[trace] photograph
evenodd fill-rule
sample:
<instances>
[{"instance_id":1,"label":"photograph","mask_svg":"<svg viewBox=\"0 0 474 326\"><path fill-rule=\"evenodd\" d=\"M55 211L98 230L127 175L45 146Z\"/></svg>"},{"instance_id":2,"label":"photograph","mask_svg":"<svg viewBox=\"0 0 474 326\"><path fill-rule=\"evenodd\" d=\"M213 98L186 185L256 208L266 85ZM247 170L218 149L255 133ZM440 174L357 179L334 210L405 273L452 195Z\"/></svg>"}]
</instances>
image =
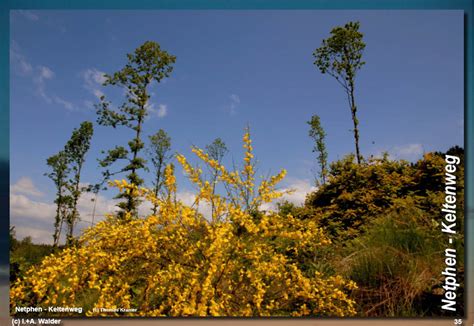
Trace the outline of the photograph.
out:
<instances>
[{"instance_id":1,"label":"photograph","mask_svg":"<svg viewBox=\"0 0 474 326\"><path fill-rule=\"evenodd\" d=\"M39 10L9 10L9 208L9 314L13 318L53 321L58 318L104 319L108 318L211 317L322 319L377 318L445 318L450 325L467 314L465 282L465 17L461 10Z\"/></svg>"}]
</instances>

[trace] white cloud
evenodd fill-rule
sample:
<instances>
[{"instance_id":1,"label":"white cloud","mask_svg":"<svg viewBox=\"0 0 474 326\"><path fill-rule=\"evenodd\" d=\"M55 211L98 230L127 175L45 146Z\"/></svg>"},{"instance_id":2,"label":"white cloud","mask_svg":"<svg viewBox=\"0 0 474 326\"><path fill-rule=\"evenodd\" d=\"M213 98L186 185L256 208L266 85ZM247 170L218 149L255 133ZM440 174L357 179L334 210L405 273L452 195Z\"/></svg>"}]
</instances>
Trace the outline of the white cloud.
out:
<instances>
[{"instance_id":1,"label":"white cloud","mask_svg":"<svg viewBox=\"0 0 474 326\"><path fill-rule=\"evenodd\" d=\"M423 145L418 143L409 144L394 146L388 149L379 149L374 151L367 156L374 158L381 159L386 152L388 154L388 158L394 160L406 160L411 162L416 161L421 158L425 151Z\"/></svg>"},{"instance_id":2,"label":"white cloud","mask_svg":"<svg viewBox=\"0 0 474 326\"><path fill-rule=\"evenodd\" d=\"M106 214L114 213L118 210L117 203L120 201L116 199L109 199L99 193L97 196L91 192L83 193L78 202L78 209L81 219L80 224L83 224L85 226L90 226L92 222L96 223L104 218ZM95 207L94 211L94 203L96 200Z\"/></svg>"},{"instance_id":3,"label":"white cloud","mask_svg":"<svg viewBox=\"0 0 474 326\"><path fill-rule=\"evenodd\" d=\"M54 219L56 212L56 205L51 198L50 202L46 199L40 200L30 198L30 196L37 197L42 196L43 193L36 187L29 178L22 178L10 188L10 208L11 224L14 225L19 239L23 238L26 236L31 236L33 241L39 243L52 243L52 238ZM94 212L94 201L96 198L95 194L87 192L82 194L78 202L78 210L80 215L80 219L76 225L75 235L80 234L85 228L90 226L92 222L96 223L104 218L105 214L109 213L113 213L118 209L116 205L119 200L109 199L102 195L98 194L96 206Z\"/></svg>"},{"instance_id":4,"label":"white cloud","mask_svg":"<svg viewBox=\"0 0 474 326\"><path fill-rule=\"evenodd\" d=\"M17 182L10 187L10 191L14 193L19 194L29 195L37 197L44 196L44 193L38 190L31 179L27 177L21 177Z\"/></svg>"},{"instance_id":5,"label":"white cloud","mask_svg":"<svg viewBox=\"0 0 474 326\"><path fill-rule=\"evenodd\" d=\"M30 63L29 64L26 60L20 59L19 61L21 72L24 74L30 74L33 69Z\"/></svg>"},{"instance_id":6,"label":"white cloud","mask_svg":"<svg viewBox=\"0 0 474 326\"><path fill-rule=\"evenodd\" d=\"M304 203L307 194L316 191L317 189L309 180L305 179L287 178L287 187L285 187L278 190L283 192L292 190L292 192L288 194L283 195L280 199L270 203L262 205L261 209L266 210L276 210L278 202L288 201L296 205L300 205Z\"/></svg>"},{"instance_id":7,"label":"white cloud","mask_svg":"<svg viewBox=\"0 0 474 326\"><path fill-rule=\"evenodd\" d=\"M70 111L75 110L75 106L70 102L57 95L49 95L46 91L46 81L54 78L55 74L51 69L45 66L37 66L37 75L33 77L33 81L36 86L36 93L43 98L46 102L50 103L54 103L59 105Z\"/></svg>"},{"instance_id":8,"label":"white cloud","mask_svg":"<svg viewBox=\"0 0 474 326\"><path fill-rule=\"evenodd\" d=\"M104 95L100 88L101 88L103 84L106 80L105 73L96 69L97 68L91 68L84 71L83 71L81 75L84 81L83 87L93 94L93 95L99 99Z\"/></svg>"},{"instance_id":9,"label":"white cloud","mask_svg":"<svg viewBox=\"0 0 474 326\"><path fill-rule=\"evenodd\" d=\"M148 201L145 201L141 203L138 209L138 216L141 217L146 217L150 215L152 210L152 203Z\"/></svg>"},{"instance_id":10,"label":"white cloud","mask_svg":"<svg viewBox=\"0 0 474 326\"><path fill-rule=\"evenodd\" d=\"M313 186L309 180L305 179L288 178L287 186L277 189L282 192L286 192L292 190L292 192L284 195L280 198L270 203L264 204L259 208L268 211L277 209L277 203L285 201L288 201L296 205L300 205L304 203L307 194L315 191L318 189ZM187 206L193 206L195 202L196 196L194 192L187 190L177 192L177 199ZM203 200L195 209L207 219L211 220L211 205ZM150 215L152 204L145 202L139 207L139 215L141 217Z\"/></svg>"},{"instance_id":11,"label":"white cloud","mask_svg":"<svg viewBox=\"0 0 474 326\"><path fill-rule=\"evenodd\" d=\"M196 196L192 191L187 190L183 190L178 192L176 196L177 200L182 202L185 205L194 208L207 219L211 219L211 207L209 203L202 201L197 207L193 206L195 202ZM144 201L140 206L137 214L141 217L145 217L151 214L152 205L149 201Z\"/></svg>"},{"instance_id":12,"label":"white cloud","mask_svg":"<svg viewBox=\"0 0 474 326\"><path fill-rule=\"evenodd\" d=\"M300 205L304 203L307 194L316 191L317 189L309 180L303 179L293 179L289 185L282 190L288 190L292 189L295 191L290 194L285 194L282 199L290 202L297 205Z\"/></svg>"},{"instance_id":13,"label":"white cloud","mask_svg":"<svg viewBox=\"0 0 474 326\"><path fill-rule=\"evenodd\" d=\"M29 10L18 10L18 13L24 17L31 21L37 21L39 20L39 16L34 12Z\"/></svg>"},{"instance_id":14,"label":"white cloud","mask_svg":"<svg viewBox=\"0 0 474 326\"><path fill-rule=\"evenodd\" d=\"M45 66L38 66L39 70L40 74L39 73L39 78L43 80L45 79L49 79L53 78L54 74L54 72L49 68Z\"/></svg>"},{"instance_id":15,"label":"white cloud","mask_svg":"<svg viewBox=\"0 0 474 326\"><path fill-rule=\"evenodd\" d=\"M231 94L230 98L232 101L233 102L237 104L241 103L240 102L240 99L238 95L234 94Z\"/></svg>"},{"instance_id":16,"label":"white cloud","mask_svg":"<svg viewBox=\"0 0 474 326\"><path fill-rule=\"evenodd\" d=\"M423 146L423 145L417 143L415 144L410 144L399 146L394 147L393 152L393 156L398 159L415 160L419 158L420 158L424 151Z\"/></svg>"},{"instance_id":17,"label":"white cloud","mask_svg":"<svg viewBox=\"0 0 474 326\"><path fill-rule=\"evenodd\" d=\"M48 103L53 103L53 102L62 106L69 110L74 108L72 104L58 96L53 95L53 97L46 92L46 81L50 80L56 75L49 67L41 65L37 66L34 70L32 65L21 52L18 44L13 40L10 47L10 57L11 63L17 73L23 76L28 76L32 79L35 86L35 93L42 98Z\"/></svg>"},{"instance_id":18,"label":"white cloud","mask_svg":"<svg viewBox=\"0 0 474 326\"><path fill-rule=\"evenodd\" d=\"M55 204L36 200L29 197L40 197L44 195L34 184L31 179L22 176L15 184L10 187L10 224L15 226L17 239L21 239L27 236L31 236L33 241L37 243L51 243L51 238L52 220L55 215Z\"/></svg>"},{"instance_id":19,"label":"white cloud","mask_svg":"<svg viewBox=\"0 0 474 326\"><path fill-rule=\"evenodd\" d=\"M184 204L188 206L192 206L193 205L196 198L196 194L191 191L184 190L186 191L181 191L177 193L177 199L181 201Z\"/></svg>"},{"instance_id":20,"label":"white cloud","mask_svg":"<svg viewBox=\"0 0 474 326\"><path fill-rule=\"evenodd\" d=\"M20 194L10 193L10 213L12 220L31 219L39 221L47 221L52 220L55 215L55 207L54 203L49 204L39 201L33 200L26 196Z\"/></svg>"},{"instance_id":21,"label":"white cloud","mask_svg":"<svg viewBox=\"0 0 474 326\"><path fill-rule=\"evenodd\" d=\"M464 130L464 117L461 117L458 121L458 126L463 134Z\"/></svg>"},{"instance_id":22,"label":"white cloud","mask_svg":"<svg viewBox=\"0 0 474 326\"><path fill-rule=\"evenodd\" d=\"M75 109L74 105L70 102L63 99L57 96L53 96L53 98L54 102L58 104L63 106L66 109L70 111L74 110Z\"/></svg>"},{"instance_id":23,"label":"white cloud","mask_svg":"<svg viewBox=\"0 0 474 326\"><path fill-rule=\"evenodd\" d=\"M157 111L157 115L160 119L161 118L167 115L167 106L162 104L160 104L158 109Z\"/></svg>"},{"instance_id":24,"label":"white cloud","mask_svg":"<svg viewBox=\"0 0 474 326\"><path fill-rule=\"evenodd\" d=\"M55 74L49 67L40 65L33 69L33 67L21 52L18 44L14 41L12 41L10 49L10 56L12 63L12 65L15 69L17 73L23 76L30 76L35 84L35 90L36 94L43 98L48 103L55 103L60 105L69 110L73 110L74 108L73 104L56 95L49 95L46 91L46 81L54 78Z\"/></svg>"},{"instance_id":25,"label":"white cloud","mask_svg":"<svg viewBox=\"0 0 474 326\"><path fill-rule=\"evenodd\" d=\"M88 100L84 100L83 103L84 106L88 109L94 109L94 104L93 102Z\"/></svg>"},{"instance_id":26,"label":"white cloud","mask_svg":"<svg viewBox=\"0 0 474 326\"><path fill-rule=\"evenodd\" d=\"M239 96L235 94L231 94L229 98L230 98L229 111L231 115L233 115L237 113L236 109L237 107L240 103L240 98Z\"/></svg>"},{"instance_id":27,"label":"white cloud","mask_svg":"<svg viewBox=\"0 0 474 326\"><path fill-rule=\"evenodd\" d=\"M168 110L167 105L163 104L159 104L157 109L153 103L149 103L146 107L149 112L154 115L158 117L158 118L162 118L166 116L168 112Z\"/></svg>"},{"instance_id":28,"label":"white cloud","mask_svg":"<svg viewBox=\"0 0 474 326\"><path fill-rule=\"evenodd\" d=\"M40 229L32 227L22 226L15 226L15 237L18 239L23 239L26 237L31 237L32 243L53 244L52 237L54 231L54 227L46 229Z\"/></svg>"},{"instance_id":29,"label":"white cloud","mask_svg":"<svg viewBox=\"0 0 474 326\"><path fill-rule=\"evenodd\" d=\"M99 99L103 96L104 96L104 93L98 89L93 89L92 91L93 95Z\"/></svg>"},{"instance_id":30,"label":"white cloud","mask_svg":"<svg viewBox=\"0 0 474 326\"><path fill-rule=\"evenodd\" d=\"M193 207L194 203L195 203L196 195L191 191L185 190L177 193L177 199L187 206ZM210 220L212 215L210 203L203 201L202 200L197 207L195 206L194 208L207 219Z\"/></svg>"},{"instance_id":31,"label":"white cloud","mask_svg":"<svg viewBox=\"0 0 474 326\"><path fill-rule=\"evenodd\" d=\"M32 73L33 69L32 65L30 64L23 54L21 54L18 44L13 40L11 41L10 50L10 58L11 64L15 71L16 72L20 75L29 75Z\"/></svg>"},{"instance_id":32,"label":"white cloud","mask_svg":"<svg viewBox=\"0 0 474 326\"><path fill-rule=\"evenodd\" d=\"M17 238L21 239L30 235L34 243L52 243L52 238L54 219L56 212L56 205L51 201L33 199L29 197L38 197L43 194L28 177L23 177L10 188L10 198L11 224L15 225L15 229L17 233ZM75 230L75 235L79 234L86 228L104 219L104 216L109 213L115 213L119 208L115 205L120 201L117 199L110 199L100 194L96 196L94 193L86 192L79 198L78 207L80 217ZM317 189L311 185L310 180L302 179L293 179L289 178L286 186L280 191L294 190L293 193L284 195L279 201L287 200L297 205L299 205L303 203L307 194ZM193 206L195 199L195 193L189 190L183 190L177 193L177 199L189 206ZM211 215L210 204L202 202L197 209L205 218L210 219ZM143 202L139 208L139 216L144 217L150 215L152 205L148 202ZM276 210L276 202L267 205L263 205L261 208L267 210ZM87 182L80 185L87 186Z\"/></svg>"},{"instance_id":33,"label":"white cloud","mask_svg":"<svg viewBox=\"0 0 474 326\"><path fill-rule=\"evenodd\" d=\"M48 80L52 79L54 75L54 72L49 68L45 66L38 66L36 76L33 77L33 80L36 86L36 93L43 98L46 102L51 103L52 101L51 97L46 93L46 88L45 81Z\"/></svg>"},{"instance_id":34,"label":"white cloud","mask_svg":"<svg viewBox=\"0 0 474 326\"><path fill-rule=\"evenodd\" d=\"M94 68L93 68L85 71L85 76L87 76L86 79L97 84L102 85L106 80L105 73Z\"/></svg>"}]
</instances>

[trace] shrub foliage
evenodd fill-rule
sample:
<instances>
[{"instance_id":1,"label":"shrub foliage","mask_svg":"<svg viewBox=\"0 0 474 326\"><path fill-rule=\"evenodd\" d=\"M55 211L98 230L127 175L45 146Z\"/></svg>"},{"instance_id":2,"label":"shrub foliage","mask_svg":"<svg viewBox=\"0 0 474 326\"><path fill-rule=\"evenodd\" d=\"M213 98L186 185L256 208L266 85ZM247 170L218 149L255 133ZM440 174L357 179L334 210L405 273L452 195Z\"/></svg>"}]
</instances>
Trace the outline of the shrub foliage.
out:
<instances>
[{"instance_id":1,"label":"shrub foliage","mask_svg":"<svg viewBox=\"0 0 474 326\"><path fill-rule=\"evenodd\" d=\"M194 167L181 154L177 157L191 181L199 187L194 206L187 206L175 198L177 190L173 165L168 165L165 171L165 193L158 199L153 191L128 183L124 180L113 183L122 193L158 204L158 213L142 219L128 214L123 220L111 216L86 231L76 245L44 259L41 264L29 270L25 276L14 284L11 291L11 301L17 305L41 305L82 306L87 316L106 315L111 313L94 312L92 308L136 308L137 312L126 315L168 316L351 316L355 314L355 303L347 294L357 286L338 275L327 276L320 272L302 269L299 262L301 257L315 255L318 250L329 245L330 241L314 221L297 219L289 215L283 217L275 213L255 213L259 206L281 196L275 185L285 176L285 170L256 186L251 140L248 131L244 135L245 156L242 170L229 171L201 150L194 147L193 152L207 165L219 172L218 181L224 183L227 195L214 194L211 185L201 177L202 170ZM201 201L213 205L212 216L203 216L196 208Z\"/></svg>"}]
</instances>

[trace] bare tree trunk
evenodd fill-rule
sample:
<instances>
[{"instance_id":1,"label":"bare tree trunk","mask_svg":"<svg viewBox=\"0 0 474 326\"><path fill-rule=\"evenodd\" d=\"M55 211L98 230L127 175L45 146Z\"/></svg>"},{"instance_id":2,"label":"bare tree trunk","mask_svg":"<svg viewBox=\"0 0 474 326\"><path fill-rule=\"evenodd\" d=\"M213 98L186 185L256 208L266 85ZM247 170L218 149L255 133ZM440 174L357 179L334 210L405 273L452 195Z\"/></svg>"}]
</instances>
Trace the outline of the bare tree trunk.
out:
<instances>
[{"instance_id":1,"label":"bare tree trunk","mask_svg":"<svg viewBox=\"0 0 474 326\"><path fill-rule=\"evenodd\" d=\"M59 197L57 206L56 213L55 230L53 237L53 247L57 247L59 240L59 233L60 235L59 227L60 223L62 226L61 219L61 214L60 209L61 197Z\"/></svg>"},{"instance_id":2,"label":"bare tree trunk","mask_svg":"<svg viewBox=\"0 0 474 326\"><path fill-rule=\"evenodd\" d=\"M65 217L67 212L66 209L63 208L63 212L61 214L59 229L57 241L58 241L58 246L59 244L60 238L63 226L64 219Z\"/></svg>"},{"instance_id":3,"label":"bare tree trunk","mask_svg":"<svg viewBox=\"0 0 474 326\"><path fill-rule=\"evenodd\" d=\"M357 108L355 104L354 93L354 88L353 81L351 78L350 83L350 98L351 110L352 118L354 126L354 136L356 151L357 163L360 164L362 158L360 153L359 144L359 135L358 124L358 120L356 116L357 110Z\"/></svg>"},{"instance_id":4,"label":"bare tree trunk","mask_svg":"<svg viewBox=\"0 0 474 326\"><path fill-rule=\"evenodd\" d=\"M159 165L157 169L156 179L156 183L155 187L154 192L155 197L158 198L160 188L161 176L161 171L163 162L160 159ZM152 211L153 215L156 215L158 206L159 205L155 202L153 205Z\"/></svg>"},{"instance_id":5,"label":"bare tree trunk","mask_svg":"<svg viewBox=\"0 0 474 326\"><path fill-rule=\"evenodd\" d=\"M98 192L96 192L95 195L94 204L92 214L92 223L91 221L92 226L94 225L95 215L96 210L96 206L98 198Z\"/></svg>"}]
</instances>

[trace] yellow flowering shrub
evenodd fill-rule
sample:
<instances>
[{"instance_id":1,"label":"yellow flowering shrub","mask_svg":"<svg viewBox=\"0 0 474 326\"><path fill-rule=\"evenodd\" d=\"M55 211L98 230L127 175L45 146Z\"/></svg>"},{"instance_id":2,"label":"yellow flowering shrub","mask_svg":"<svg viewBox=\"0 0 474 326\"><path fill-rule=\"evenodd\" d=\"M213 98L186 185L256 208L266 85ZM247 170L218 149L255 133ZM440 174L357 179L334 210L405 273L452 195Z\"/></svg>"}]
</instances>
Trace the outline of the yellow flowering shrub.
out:
<instances>
[{"instance_id":1,"label":"yellow flowering shrub","mask_svg":"<svg viewBox=\"0 0 474 326\"><path fill-rule=\"evenodd\" d=\"M285 175L285 170L256 186L251 141L247 130L244 137L245 158L242 171L229 171L198 148L192 150L203 162L219 173L218 181L224 183L226 195L213 194L211 185L202 178L202 171L194 167L180 154L176 158L198 190L194 206L188 206L176 199L177 189L173 166L169 165L165 172L165 194L158 199L151 190L128 184L125 180L113 182L118 189L159 205L158 214L141 219L132 217L121 219L110 216L84 232L76 246L46 258L13 285L10 293L12 309L16 306L81 306L87 316L285 316L351 316L355 314L354 302L350 299L347 292L355 288L355 284L338 276L327 277L317 272L310 275L298 266L298 257L311 254L330 242L313 221L295 219L291 215L282 217L273 212L261 213L257 217L252 213L262 205L283 195L274 188ZM213 203L212 216L205 217L195 208L200 202ZM137 309L131 312L105 312L99 308L114 309Z\"/></svg>"}]
</instances>

